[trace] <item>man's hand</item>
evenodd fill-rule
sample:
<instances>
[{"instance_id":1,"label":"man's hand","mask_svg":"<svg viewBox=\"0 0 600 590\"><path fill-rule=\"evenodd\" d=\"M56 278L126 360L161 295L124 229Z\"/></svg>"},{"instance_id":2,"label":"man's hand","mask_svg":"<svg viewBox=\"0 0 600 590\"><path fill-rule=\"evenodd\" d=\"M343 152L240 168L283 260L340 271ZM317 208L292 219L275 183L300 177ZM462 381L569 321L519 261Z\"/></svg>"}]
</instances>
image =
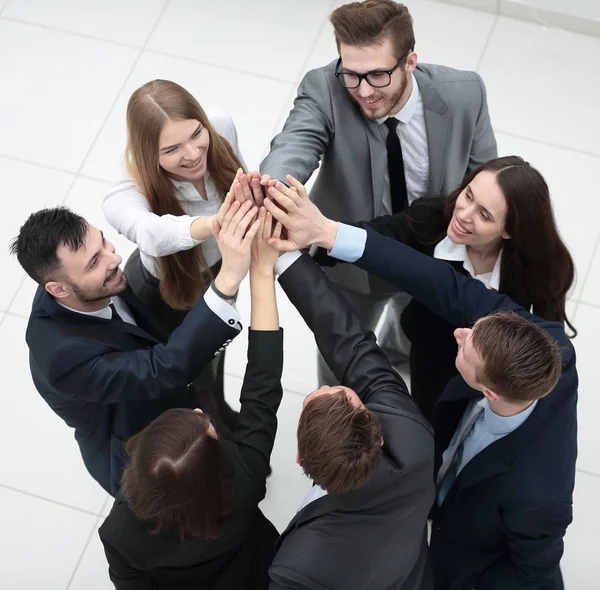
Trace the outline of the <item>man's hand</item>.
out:
<instances>
[{"instance_id":1,"label":"man's hand","mask_svg":"<svg viewBox=\"0 0 600 590\"><path fill-rule=\"evenodd\" d=\"M268 196L264 201L264 205L268 212L287 229L287 239L271 238L268 243L281 252L291 251L308 247L314 244L332 250L337 232L337 223L325 217L308 197L304 186L292 176L288 175L286 179L290 184L290 189L279 181L275 181L273 186L268 186L267 190Z\"/></svg>"},{"instance_id":2,"label":"man's hand","mask_svg":"<svg viewBox=\"0 0 600 590\"><path fill-rule=\"evenodd\" d=\"M259 230L252 244L251 275L260 274L273 276L273 268L279 256L279 251L267 243L270 238L280 239L281 235L282 226L280 222L275 222L271 214L267 212L265 208L261 207L259 214L259 219L260 225Z\"/></svg>"},{"instance_id":3,"label":"man's hand","mask_svg":"<svg viewBox=\"0 0 600 590\"><path fill-rule=\"evenodd\" d=\"M219 291L227 295L234 295L237 291L241 282L248 272L250 263L252 242L260 227L260 221L255 219L259 209L249 201L241 204L237 201L233 201L224 215L222 224L216 218L213 222L213 233L217 241L222 257L222 264L221 269L215 281L215 285Z\"/></svg>"},{"instance_id":4,"label":"man's hand","mask_svg":"<svg viewBox=\"0 0 600 590\"><path fill-rule=\"evenodd\" d=\"M232 189L234 193L235 198L242 203L248 200L252 200L257 207L262 206L264 198L264 193L259 172L249 172L251 173L237 175L232 185Z\"/></svg>"}]
</instances>

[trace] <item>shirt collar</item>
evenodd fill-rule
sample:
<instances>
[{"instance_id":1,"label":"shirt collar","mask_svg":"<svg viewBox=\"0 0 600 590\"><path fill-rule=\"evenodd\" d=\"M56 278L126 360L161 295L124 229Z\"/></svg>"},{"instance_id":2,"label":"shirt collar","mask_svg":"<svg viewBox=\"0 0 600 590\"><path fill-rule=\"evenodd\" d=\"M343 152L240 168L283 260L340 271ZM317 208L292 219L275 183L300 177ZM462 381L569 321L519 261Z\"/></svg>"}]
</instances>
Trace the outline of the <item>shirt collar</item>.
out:
<instances>
[{"instance_id":1,"label":"shirt collar","mask_svg":"<svg viewBox=\"0 0 600 590\"><path fill-rule=\"evenodd\" d=\"M112 319L112 311L109 306L107 306L99 310L87 312L75 309L70 307L55 299L56 303L62 307L70 311L84 315L96 317L108 320Z\"/></svg>"},{"instance_id":2,"label":"shirt collar","mask_svg":"<svg viewBox=\"0 0 600 590\"><path fill-rule=\"evenodd\" d=\"M467 253L467 249L465 245L455 243L446 236L442 241L438 243L434 250L434 257L442 260L463 262L463 266L470 276L479 280L488 288L499 290L501 266L502 251L499 253L491 273L487 273L480 275L476 275L473 267Z\"/></svg>"},{"instance_id":3,"label":"shirt collar","mask_svg":"<svg viewBox=\"0 0 600 590\"><path fill-rule=\"evenodd\" d=\"M414 75L411 72L412 80L412 91L406 103L399 112L391 116L406 124L410 123L417 110L418 106L421 101L420 93L417 81ZM376 120L380 124L385 122L389 117L387 116Z\"/></svg>"},{"instance_id":4,"label":"shirt collar","mask_svg":"<svg viewBox=\"0 0 600 590\"><path fill-rule=\"evenodd\" d=\"M491 407L487 398L484 398L480 403L484 409L484 419L486 427L493 435L507 435L515 430L524 423L534 410L538 400L536 400L526 409L515 415L506 417L496 414Z\"/></svg>"}]
</instances>

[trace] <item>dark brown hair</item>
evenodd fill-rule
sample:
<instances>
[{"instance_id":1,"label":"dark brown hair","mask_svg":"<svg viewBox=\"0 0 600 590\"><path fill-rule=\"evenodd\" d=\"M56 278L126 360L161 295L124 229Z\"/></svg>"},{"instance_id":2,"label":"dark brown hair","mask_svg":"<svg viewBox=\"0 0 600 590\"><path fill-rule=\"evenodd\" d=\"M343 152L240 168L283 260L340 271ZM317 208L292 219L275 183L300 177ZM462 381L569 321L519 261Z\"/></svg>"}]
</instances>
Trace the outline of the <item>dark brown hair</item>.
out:
<instances>
[{"instance_id":1,"label":"dark brown hair","mask_svg":"<svg viewBox=\"0 0 600 590\"><path fill-rule=\"evenodd\" d=\"M146 521L153 527L152 533L175 532L182 539L189 537L215 538L218 534L221 520L231 511L233 495L229 469L221 449L219 440L209 434L210 419L207 414L200 414L190 409L177 408L166 411L143 430L129 439L126 449L131 459L123 474L121 490L134 514L141 520Z\"/></svg>"},{"instance_id":2,"label":"dark brown hair","mask_svg":"<svg viewBox=\"0 0 600 590\"><path fill-rule=\"evenodd\" d=\"M415 41L412 19L406 6L391 0L367 0L365 1L346 4L338 8L331 14L330 19L334 29L336 43L339 53L341 44L357 47L362 47L382 44L386 37L390 39L394 48L398 61L414 49Z\"/></svg>"},{"instance_id":3,"label":"dark brown hair","mask_svg":"<svg viewBox=\"0 0 600 590\"><path fill-rule=\"evenodd\" d=\"M146 197L153 213L160 216L168 214L179 216L186 214L176 197L175 187L159 164L159 136L166 120L198 120L208 131L210 139L207 160L207 168L223 201L241 163L228 142L214 130L204 111L194 97L184 88L173 82L165 80L154 80L137 89L130 98L127 109L127 138L126 159L128 170ZM165 302L175 309L189 309L205 292L207 285L205 274L208 268L199 245L191 249L158 258L160 274L160 291Z\"/></svg>"},{"instance_id":4,"label":"dark brown hair","mask_svg":"<svg viewBox=\"0 0 600 590\"><path fill-rule=\"evenodd\" d=\"M381 445L382 433L376 417L367 409L354 406L348 398L344 390L337 392L319 396L308 401L300 417L297 433L300 464L306 475L330 494L341 494L358 489L368 481L379 463L382 454Z\"/></svg>"},{"instance_id":5,"label":"dark brown hair","mask_svg":"<svg viewBox=\"0 0 600 590\"><path fill-rule=\"evenodd\" d=\"M553 337L538 325L512 312L498 311L482 318L474 325L472 333L472 344L483 362L481 367L476 372L476 380L510 401L520 402L532 401L543 397L552 391L561 375L562 361L559 346Z\"/></svg>"},{"instance_id":6,"label":"dark brown hair","mask_svg":"<svg viewBox=\"0 0 600 590\"><path fill-rule=\"evenodd\" d=\"M445 219L442 226L436 224L435 230L427 228L423 223L413 223L408 220L421 243L437 243L446 235L447 227L452 218L457 199L471 181L482 171L494 172L496 180L506 200L507 210L504 230L511 238L503 241L499 290L527 309L533 306L533 313L547 320L563 322L573 331L573 337L578 333L567 318L565 308L567 294L574 281L575 273L573 260L557 229L548 186L540 172L518 156L506 156L491 160L481 165L467 175L461 184L448 197L445 203Z\"/></svg>"}]
</instances>

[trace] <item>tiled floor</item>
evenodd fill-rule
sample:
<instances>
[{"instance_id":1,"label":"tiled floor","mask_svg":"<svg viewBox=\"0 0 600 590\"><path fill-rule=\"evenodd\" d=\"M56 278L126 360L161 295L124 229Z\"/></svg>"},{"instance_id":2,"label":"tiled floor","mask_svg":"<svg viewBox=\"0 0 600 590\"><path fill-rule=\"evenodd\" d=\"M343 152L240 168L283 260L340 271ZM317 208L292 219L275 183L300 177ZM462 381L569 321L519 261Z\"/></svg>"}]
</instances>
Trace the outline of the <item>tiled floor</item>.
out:
<instances>
[{"instance_id":1,"label":"tiled floor","mask_svg":"<svg viewBox=\"0 0 600 590\"><path fill-rule=\"evenodd\" d=\"M134 249L104 222L99 204L108 183L118 174L123 147L125 106L132 89L155 77L171 78L189 88L203 104L229 111L237 124L242 150L250 167L256 167L285 118L303 72L336 58L328 14L338 3L325 0L135 0L0 0L0 170L2 197L9 214L0 218L0 271L4 286L0 291L0 395L5 401L0 418L0 573L4 590L98 590L110 587L96 530L111 502L84 470L72 432L54 415L36 393L29 377L24 332L34 286L5 248L29 213L52 204L66 203L105 231L125 257ZM558 223L576 261L578 277L570 308L580 334L576 341L580 374L580 453L575 502L575 520L568 533L563 567L569 590L597 589L594 545L600 533L600 434L596 424L600 409L596 335L600 327L600 196L597 179L600 166L600 119L598 115L600 40L428 0L406 0L415 20L417 48L421 60L478 70L487 84L490 110L502 154L516 153L527 158L545 174L552 190ZM295 429L302 398L315 384L314 340L283 294L280 298L282 323L286 330L284 396L265 511L281 530L294 512L309 484L295 464ZM234 401L240 389L246 346L244 333L230 347L227 359L227 395ZM244 317L250 317L246 290L240 304Z\"/></svg>"}]
</instances>

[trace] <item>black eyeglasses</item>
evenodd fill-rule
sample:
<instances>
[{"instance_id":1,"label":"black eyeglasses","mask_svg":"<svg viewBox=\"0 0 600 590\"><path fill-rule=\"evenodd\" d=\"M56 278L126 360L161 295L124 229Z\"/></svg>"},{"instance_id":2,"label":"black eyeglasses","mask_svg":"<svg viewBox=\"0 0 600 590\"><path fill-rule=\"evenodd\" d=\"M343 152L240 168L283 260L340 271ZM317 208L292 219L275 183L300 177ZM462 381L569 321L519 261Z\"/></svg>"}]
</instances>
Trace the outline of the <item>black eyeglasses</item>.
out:
<instances>
[{"instance_id":1,"label":"black eyeglasses","mask_svg":"<svg viewBox=\"0 0 600 590\"><path fill-rule=\"evenodd\" d=\"M390 85L392 73L407 62L408 54L400 59L392 69L383 71L377 70L361 74L349 72L342 72L338 71L342 62L341 57L337 62L334 74L342 86L349 89L354 89L359 87L363 79L371 86L375 88L382 88Z\"/></svg>"}]
</instances>

